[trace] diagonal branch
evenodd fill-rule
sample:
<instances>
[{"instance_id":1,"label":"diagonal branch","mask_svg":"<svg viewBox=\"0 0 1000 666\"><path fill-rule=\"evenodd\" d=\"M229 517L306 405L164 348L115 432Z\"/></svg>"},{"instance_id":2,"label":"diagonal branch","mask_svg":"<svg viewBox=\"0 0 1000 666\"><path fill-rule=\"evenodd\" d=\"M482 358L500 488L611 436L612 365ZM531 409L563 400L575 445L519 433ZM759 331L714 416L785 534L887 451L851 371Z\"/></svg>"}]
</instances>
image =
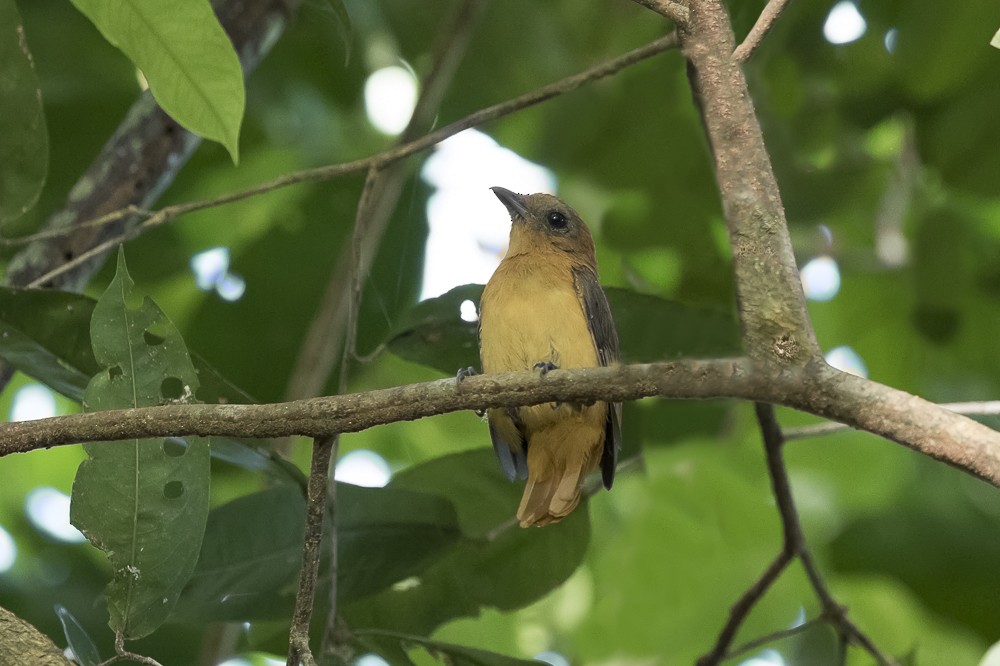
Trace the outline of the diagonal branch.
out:
<instances>
[{"instance_id":1,"label":"diagonal branch","mask_svg":"<svg viewBox=\"0 0 1000 666\"><path fill-rule=\"evenodd\" d=\"M164 224L188 213L229 204L293 185L324 181L350 174L366 171L373 166L383 167L428 149L447 138L469 128L478 126L577 89L590 82L613 75L625 68L677 46L677 35L669 34L611 60L599 64L585 71L542 87L519 97L482 109L446 126L407 143L359 160L299 171L257 185L247 189L211 198L164 207L133 227L97 245L64 264L32 279L26 286L37 287L44 285L126 241L136 238L144 232Z\"/></svg>"},{"instance_id":2,"label":"diagonal branch","mask_svg":"<svg viewBox=\"0 0 1000 666\"><path fill-rule=\"evenodd\" d=\"M638 4L660 15L673 21L679 25L684 25L688 21L689 15L689 11L686 5L672 0L633 0Z\"/></svg>"},{"instance_id":3,"label":"diagonal branch","mask_svg":"<svg viewBox=\"0 0 1000 666\"><path fill-rule=\"evenodd\" d=\"M764 8L753 26L743 41L732 53L733 59L741 63L746 61L758 47L777 19L784 10L790 0L770 0Z\"/></svg>"},{"instance_id":4,"label":"diagonal branch","mask_svg":"<svg viewBox=\"0 0 1000 666\"><path fill-rule=\"evenodd\" d=\"M698 661L698 666L712 666L733 655L730 646L739 628L746 619L756 602L768 591L788 565L796 558L800 560L822 608L822 619L832 625L845 645L857 644L867 651L879 664L895 666L895 662L883 654L869 637L848 618L846 609L835 600L813 559L801 526L782 452L785 440L771 404L756 403L755 410L764 445L767 467L783 530L783 545L781 551L762 576L746 591L732 608L729 619L711 651Z\"/></svg>"},{"instance_id":5,"label":"diagonal branch","mask_svg":"<svg viewBox=\"0 0 1000 666\"><path fill-rule=\"evenodd\" d=\"M752 358L779 365L802 364L822 358L809 318L777 184L741 66L733 57L734 39L728 15L721 0L700 0L690 4L690 19L681 33L683 54L688 58L691 85L709 141L732 250L738 309L745 349Z\"/></svg>"}]
</instances>

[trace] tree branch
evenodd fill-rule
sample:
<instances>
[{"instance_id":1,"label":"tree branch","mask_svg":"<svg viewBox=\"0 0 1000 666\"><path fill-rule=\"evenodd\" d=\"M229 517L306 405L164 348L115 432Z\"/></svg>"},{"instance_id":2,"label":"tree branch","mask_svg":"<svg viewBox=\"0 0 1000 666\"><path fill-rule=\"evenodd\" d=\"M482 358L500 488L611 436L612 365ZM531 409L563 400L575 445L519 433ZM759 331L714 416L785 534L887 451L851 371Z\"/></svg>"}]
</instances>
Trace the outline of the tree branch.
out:
<instances>
[{"instance_id":1,"label":"tree branch","mask_svg":"<svg viewBox=\"0 0 1000 666\"><path fill-rule=\"evenodd\" d=\"M670 0L633 0L638 4L660 15L673 21L678 25L684 25L688 21L689 15L689 10L684 4Z\"/></svg>"},{"instance_id":2,"label":"tree branch","mask_svg":"<svg viewBox=\"0 0 1000 666\"><path fill-rule=\"evenodd\" d=\"M899 443L1000 486L1000 433L979 423L904 392L818 364L778 369L744 359L713 359L552 371L542 379L532 372L471 376L458 385L453 378L352 394L261 405L175 405L94 412L30 421L0 424L0 455L80 442L191 435L263 438L297 435L321 437L450 412L504 406L520 406L554 401L577 402L598 399L613 402L656 396L675 399L733 398L783 405L842 422Z\"/></svg>"},{"instance_id":3,"label":"tree branch","mask_svg":"<svg viewBox=\"0 0 1000 666\"><path fill-rule=\"evenodd\" d=\"M205 199L164 207L145 220L66 263L32 280L27 286L39 287L74 269L82 263L152 229L188 213L237 202L292 185L330 180L342 176L365 171L373 166L383 167L425 150L462 131L502 117L572 91L592 81L613 75L625 68L677 46L677 35L669 34L621 56L516 98L480 110L442 128L407 143L359 160L299 171L243 190Z\"/></svg>"},{"instance_id":4,"label":"tree branch","mask_svg":"<svg viewBox=\"0 0 1000 666\"><path fill-rule=\"evenodd\" d=\"M842 423L829 422L783 429L785 441L789 441L814 437L850 430L851 427ZM967 415L1000 415L1000 401L982 401L979 402L938 403L938 406L958 414Z\"/></svg>"},{"instance_id":5,"label":"tree branch","mask_svg":"<svg viewBox=\"0 0 1000 666\"><path fill-rule=\"evenodd\" d=\"M690 4L690 19L681 32L682 49L689 62L689 77L708 137L732 248L738 310L742 327L744 346L752 358L781 365L802 364L820 359L821 355L810 321L787 227L781 198L741 66L733 57L734 39L728 15L720 0L700 0Z\"/></svg>"},{"instance_id":6,"label":"tree branch","mask_svg":"<svg viewBox=\"0 0 1000 666\"><path fill-rule=\"evenodd\" d=\"M799 558L821 605L823 620L832 624L844 644L857 643L882 665L895 663L884 656L871 639L847 617L846 609L835 600L828 588L813 559L801 526L782 453L784 438L772 405L756 403L755 410L764 445L768 472L783 528L783 549L760 578L746 591L732 608L729 620L720 634L712 650L698 661L699 666L713 666L734 655L728 650L738 630L758 600L763 597L792 560Z\"/></svg>"},{"instance_id":7,"label":"tree branch","mask_svg":"<svg viewBox=\"0 0 1000 666\"><path fill-rule=\"evenodd\" d=\"M334 451L337 435L318 439L314 441L311 466L307 492L307 510L305 536L302 554L302 567L300 573L290 631L287 666L297 666L301 663L312 666L316 663L309 648L309 633L322 547L322 532L330 464Z\"/></svg>"},{"instance_id":8,"label":"tree branch","mask_svg":"<svg viewBox=\"0 0 1000 666\"><path fill-rule=\"evenodd\" d=\"M371 194L372 206L366 208L365 233L361 235L359 248L353 243L340 257L331 275L319 308L310 326L294 367L285 396L289 400L312 397L320 394L334 368L338 349L342 352L347 319L347 296L351 291L350 267L354 262L356 273L362 278L367 275L376 255L386 228L400 196L407 172L400 161L383 168ZM451 20L445 21L434 49L433 63L420 86L421 91L410 120L396 144L395 148L417 139L432 125L444 96L467 49L473 31L488 4L487 0L468 0L460 5ZM356 350L351 344L352 357Z\"/></svg>"},{"instance_id":9,"label":"tree branch","mask_svg":"<svg viewBox=\"0 0 1000 666\"><path fill-rule=\"evenodd\" d=\"M758 47L777 19L784 10L790 0L770 0L764 8L753 26L743 41L732 53L733 59L741 63L745 62Z\"/></svg>"}]
</instances>

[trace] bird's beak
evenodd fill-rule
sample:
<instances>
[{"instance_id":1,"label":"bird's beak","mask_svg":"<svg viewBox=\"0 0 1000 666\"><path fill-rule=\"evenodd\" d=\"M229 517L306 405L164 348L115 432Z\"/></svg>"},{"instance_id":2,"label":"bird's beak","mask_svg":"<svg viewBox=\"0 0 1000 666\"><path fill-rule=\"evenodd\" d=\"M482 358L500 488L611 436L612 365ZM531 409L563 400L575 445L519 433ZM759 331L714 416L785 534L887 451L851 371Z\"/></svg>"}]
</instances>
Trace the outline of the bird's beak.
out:
<instances>
[{"instance_id":1,"label":"bird's beak","mask_svg":"<svg viewBox=\"0 0 1000 666\"><path fill-rule=\"evenodd\" d=\"M500 201L504 204L513 220L517 218L527 218L528 212L526 205L524 196L511 191L502 187L497 186L490 188Z\"/></svg>"}]
</instances>

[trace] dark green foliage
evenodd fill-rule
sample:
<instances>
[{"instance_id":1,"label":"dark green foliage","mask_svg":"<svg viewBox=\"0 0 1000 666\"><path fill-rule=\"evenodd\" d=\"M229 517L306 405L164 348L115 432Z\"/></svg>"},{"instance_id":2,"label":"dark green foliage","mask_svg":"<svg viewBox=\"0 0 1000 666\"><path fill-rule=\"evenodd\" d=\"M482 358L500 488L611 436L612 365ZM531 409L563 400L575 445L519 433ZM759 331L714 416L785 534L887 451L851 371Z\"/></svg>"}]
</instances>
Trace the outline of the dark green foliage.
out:
<instances>
[{"instance_id":1,"label":"dark green foliage","mask_svg":"<svg viewBox=\"0 0 1000 666\"><path fill-rule=\"evenodd\" d=\"M468 414L448 415L344 436L343 450L372 449L386 457L395 474L387 488L338 487L340 609L355 652L378 651L394 663L512 664L552 649L575 663L690 663L711 645L732 603L780 548L780 531L750 410L730 403L644 401L625 405L622 468L612 492L598 492L565 522L542 530L522 530L511 523L522 486L505 482L489 448L487 426ZM837 260L842 286L833 301L809 303L821 348L848 345L862 357L872 378L936 401L995 399L1000 393L1000 184L998 51L988 45L1000 22L992 2L860 1L868 30L853 44L829 45L821 31L833 2L793 1L745 68L779 182L800 266L820 254ZM599 82L480 128L523 155L554 170L562 196L590 223L626 362L740 354L727 240L710 158L679 53L667 53ZM786 446L792 481L810 544L839 601L884 650L914 664L977 665L999 626L997 491L869 435L848 433ZM141 292L151 295L193 352L184 368L145 377L157 400L183 398L187 385L201 402L277 401L287 393L290 373L331 278L347 250L363 173L330 182L297 186L180 218L127 244L130 267ZM423 77L455 1L308 2L247 84L238 169L223 146L206 141L157 206L232 192L295 170L369 155L391 144L364 119L362 84L373 69L405 60ZM169 585L180 596L165 625L133 646L166 664L195 663L217 620L252 623L233 650L283 652L301 554L305 449L292 444L292 461L280 459L271 442L213 441L212 494L201 498L207 527L185 531L183 556L198 557L189 581ZM0 100L18 113L0 112L0 152L29 144L30 164L0 160L0 178L19 177L12 196L0 181L0 217L29 204L48 173L36 205L4 226L5 235L30 232L66 203L68 193L138 93L134 66L70 2L18 2L44 105L43 123L9 31L0 38L0 74L18 68L18 87ZM420 156L406 163L406 183L364 287L351 392L422 381L478 364L476 325L459 318L460 303L479 300L480 287L469 284L417 305L430 190L419 177ZM631 2L490 2L435 119L435 127L590 66L662 35L663 20ZM0 521L20 549L14 568L0 575L0 602L91 662L114 653L99 588L113 573L91 545L56 543L24 518L24 497L38 485L68 490L82 452L63 447L0 460ZM22 373L0 399L4 418L15 390L31 379L61 392L60 409L73 410L93 376L108 373L91 348L115 338L109 330L90 336L95 299L115 278L110 261L84 296L0 289L0 356ZM794 566L752 613L737 642L783 630L820 612L802 571ZM197 289L187 264L193 254L219 245L230 249L230 271L246 279L247 291L237 303ZM795 664L836 664L836 640L824 625L769 645ZM168 463L194 456L206 471L203 445L167 442L151 452ZM765 1L729 3L739 38L748 31ZM163 349L174 337L159 323L134 338L145 349ZM906 249L899 265L879 258L886 224ZM321 627L330 582L324 557L315 628ZM11 125L48 129L50 147L42 149L42 133L17 133ZM154 478L161 510L170 477ZM141 611L135 619L155 625L165 614ZM786 426L811 420L782 411ZM104 496L91 513L113 514ZM99 486L121 480L117 467ZM3 262L20 248L3 246Z\"/></svg>"}]
</instances>

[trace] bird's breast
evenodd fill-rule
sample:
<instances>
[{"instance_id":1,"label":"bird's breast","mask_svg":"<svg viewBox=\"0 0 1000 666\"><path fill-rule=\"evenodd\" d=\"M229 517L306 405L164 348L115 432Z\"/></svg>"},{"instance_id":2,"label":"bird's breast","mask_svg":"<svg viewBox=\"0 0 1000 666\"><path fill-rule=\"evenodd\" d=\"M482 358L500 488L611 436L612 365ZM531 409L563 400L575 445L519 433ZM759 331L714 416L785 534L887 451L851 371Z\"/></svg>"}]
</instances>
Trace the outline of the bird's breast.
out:
<instances>
[{"instance_id":1,"label":"bird's breast","mask_svg":"<svg viewBox=\"0 0 1000 666\"><path fill-rule=\"evenodd\" d=\"M581 298L573 278L572 265L569 261L550 260L523 255L505 258L484 289L480 311L480 353L484 372L492 373L530 369L537 363L548 361L561 368L592 367L599 365L596 350L587 322Z\"/></svg>"}]
</instances>

